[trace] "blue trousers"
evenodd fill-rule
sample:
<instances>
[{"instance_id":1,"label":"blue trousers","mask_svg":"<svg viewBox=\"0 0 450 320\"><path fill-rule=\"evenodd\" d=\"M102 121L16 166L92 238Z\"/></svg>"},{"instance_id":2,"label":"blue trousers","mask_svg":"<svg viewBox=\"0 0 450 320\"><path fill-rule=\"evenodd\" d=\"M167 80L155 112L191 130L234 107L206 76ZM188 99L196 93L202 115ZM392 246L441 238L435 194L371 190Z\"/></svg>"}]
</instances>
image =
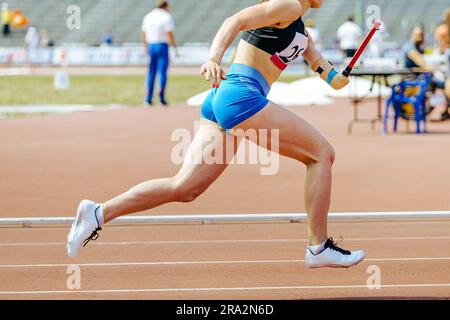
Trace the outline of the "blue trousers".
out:
<instances>
[{"instance_id":1,"label":"blue trousers","mask_svg":"<svg viewBox=\"0 0 450 320\"><path fill-rule=\"evenodd\" d=\"M150 60L147 81L147 95L146 102L151 103L153 98L155 80L157 74L159 75L160 89L159 97L161 102L165 101L165 91L167 83L167 76L169 65L169 45L166 43L161 43L159 44L149 44Z\"/></svg>"}]
</instances>

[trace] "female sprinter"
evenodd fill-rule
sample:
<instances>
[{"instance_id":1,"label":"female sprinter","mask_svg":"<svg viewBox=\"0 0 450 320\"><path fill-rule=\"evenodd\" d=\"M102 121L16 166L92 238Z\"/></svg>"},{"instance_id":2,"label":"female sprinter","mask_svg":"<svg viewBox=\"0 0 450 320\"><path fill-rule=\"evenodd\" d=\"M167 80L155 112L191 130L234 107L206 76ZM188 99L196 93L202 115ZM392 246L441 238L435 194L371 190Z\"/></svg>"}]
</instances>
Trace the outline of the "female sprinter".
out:
<instances>
[{"instance_id":1,"label":"female sprinter","mask_svg":"<svg viewBox=\"0 0 450 320\"><path fill-rule=\"evenodd\" d=\"M279 129L279 153L303 163L307 166L305 194L308 218L309 244L306 250L306 263L308 267L351 267L365 258L364 251L349 251L339 248L327 234L327 217L330 203L331 183L331 170L335 155L333 148L319 132L297 115L266 99L272 83L278 79L283 69L301 54L317 73L335 89L341 89L350 81L338 72L320 55L306 31L301 17L311 8L319 8L323 0L267 0L245 9L225 20L212 43L209 60L201 67L201 74L212 83L213 89L203 104L201 125L187 153L180 171L173 177L147 181L102 204L87 200L80 201L76 217L68 236L68 256L76 256L81 247L98 238L98 232L104 224L118 217L150 209L171 202L191 202L203 193L221 174L226 169L227 163L190 162L194 154L210 155L212 150L224 147L224 141L234 138L230 129L252 130L265 129ZM234 62L227 77L220 65L224 54L240 31L243 31ZM224 139L210 139L219 135ZM216 146L211 141L217 141Z\"/></svg>"}]
</instances>

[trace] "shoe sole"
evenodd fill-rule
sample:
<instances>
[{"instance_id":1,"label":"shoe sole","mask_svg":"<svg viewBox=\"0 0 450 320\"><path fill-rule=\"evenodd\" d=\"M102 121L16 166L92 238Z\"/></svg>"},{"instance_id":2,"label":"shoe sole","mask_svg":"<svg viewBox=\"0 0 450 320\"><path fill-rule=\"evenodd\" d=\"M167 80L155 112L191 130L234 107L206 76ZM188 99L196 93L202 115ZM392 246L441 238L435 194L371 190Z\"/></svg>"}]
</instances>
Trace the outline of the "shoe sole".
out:
<instances>
[{"instance_id":1,"label":"shoe sole","mask_svg":"<svg viewBox=\"0 0 450 320\"><path fill-rule=\"evenodd\" d=\"M72 243L72 245L74 241L74 237L76 233L75 230L72 230L72 227L75 226L79 225L81 214L81 213L84 209L84 200L79 206L77 210L77 214L74 222L71 228L68 239L68 243ZM74 257L78 254L72 256L72 255L67 254L71 257Z\"/></svg>"},{"instance_id":2,"label":"shoe sole","mask_svg":"<svg viewBox=\"0 0 450 320\"><path fill-rule=\"evenodd\" d=\"M363 261L364 261L365 257L365 255L362 259L353 264L348 266L339 265L329 264L325 265L311 266L306 266L311 269L319 268L323 268L327 267L332 268L343 268L347 269L349 268L357 265Z\"/></svg>"}]
</instances>

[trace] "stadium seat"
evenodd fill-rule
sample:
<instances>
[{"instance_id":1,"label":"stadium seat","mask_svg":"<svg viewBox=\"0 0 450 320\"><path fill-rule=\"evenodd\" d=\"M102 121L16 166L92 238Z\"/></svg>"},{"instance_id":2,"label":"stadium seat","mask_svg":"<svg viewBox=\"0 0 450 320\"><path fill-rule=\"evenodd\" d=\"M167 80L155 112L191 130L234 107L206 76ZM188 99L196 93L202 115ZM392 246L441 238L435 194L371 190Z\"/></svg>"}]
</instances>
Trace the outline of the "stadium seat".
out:
<instances>
[{"instance_id":1,"label":"stadium seat","mask_svg":"<svg viewBox=\"0 0 450 320\"><path fill-rule=\"evenodd\" d=\"M81 1L65 0L51 0L41 1L37 7L33 1L25 0L9 0L10 7L20 9L29 20L29 25L35 27L39 30L46 29L51 39L58 45L70 43L85 43L91 45L99 43L104 32L112 32L117 43L135 43L140 42L140 28L143 18L153 7L153 0L85 0ZM256 4L259 0L171 0L173 17L177 26L176 36L179 43L209 43L225 18L245 7ZM390 36L390 41L395 41L400 44L408 40L410 28L418 21L423 22L427 26L428 38L432 29L438 23L444 10L448 5L448 1L436 0L425 1L421 0L373 0L369 4L380 6L382 13L382 20L386 23ZM355 7L355 1L343 0L324 1L324 7L320 10L312 10L307 13L307 17L313 18L318 29L322 36L322 43L329 47L335 44L336 30L346 19L350 15L357 13L363 21L366 14L364 9ZM82 15L82 27L78 30L69 30L66 26L67 15L66 11L69 6L75 4L80 6ZM11 42L6 43L7 46L23 46L24 30L13 33Z\"/></svg>"}]
</instances>

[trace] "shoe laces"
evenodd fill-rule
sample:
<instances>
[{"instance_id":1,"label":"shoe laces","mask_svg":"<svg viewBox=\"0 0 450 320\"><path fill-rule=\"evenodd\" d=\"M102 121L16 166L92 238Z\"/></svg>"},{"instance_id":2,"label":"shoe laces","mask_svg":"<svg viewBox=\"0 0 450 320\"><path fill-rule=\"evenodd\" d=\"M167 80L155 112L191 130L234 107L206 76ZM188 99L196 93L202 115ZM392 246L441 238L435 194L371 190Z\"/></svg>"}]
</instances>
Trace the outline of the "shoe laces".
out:
<instances>
[{"instance_id":1,"label":"shoe laces","mask_svg":"<svg viewBox=\"0 0 450 320\"><path fill-rule=\"evenodd\" d=\"M100 231L103 229L99 227L98 227L92 232L91 236L84 240L83 248L84 247L92 240L93 241L97 240L99 236L98 231Z\"/></svg>"},{"instance_id":2,"label":"shoe laces","mask_svg":"<svg viewBox=\"0 0 450 320\"><path fill-rule=\"evenodd\" d=\"M83 247L85 247L92 239L92 241L96 241L97 240L99 236L98 231L101 231L102 229L99 224L99 222L97 216L97 211L100 207L100 205L96 207L94 214L95 217L97 222L97 226L96 228L88 238L84 240Z\"/></svg>"},{"instance_id":3,"label":"shoe laces","mask_svg":"<svg viewBox=\"0 0 450 320\"><path fill-rule=\"evenodd\" d=\"M329 248L335 251L337 251L345 255L351 255L351 251L346 250L339 247L337 246L343 241L343 237L339 237L337 241L335 241L331 236L327 241L325 245L325 248Z\"/></svg>"}]
</instances>

